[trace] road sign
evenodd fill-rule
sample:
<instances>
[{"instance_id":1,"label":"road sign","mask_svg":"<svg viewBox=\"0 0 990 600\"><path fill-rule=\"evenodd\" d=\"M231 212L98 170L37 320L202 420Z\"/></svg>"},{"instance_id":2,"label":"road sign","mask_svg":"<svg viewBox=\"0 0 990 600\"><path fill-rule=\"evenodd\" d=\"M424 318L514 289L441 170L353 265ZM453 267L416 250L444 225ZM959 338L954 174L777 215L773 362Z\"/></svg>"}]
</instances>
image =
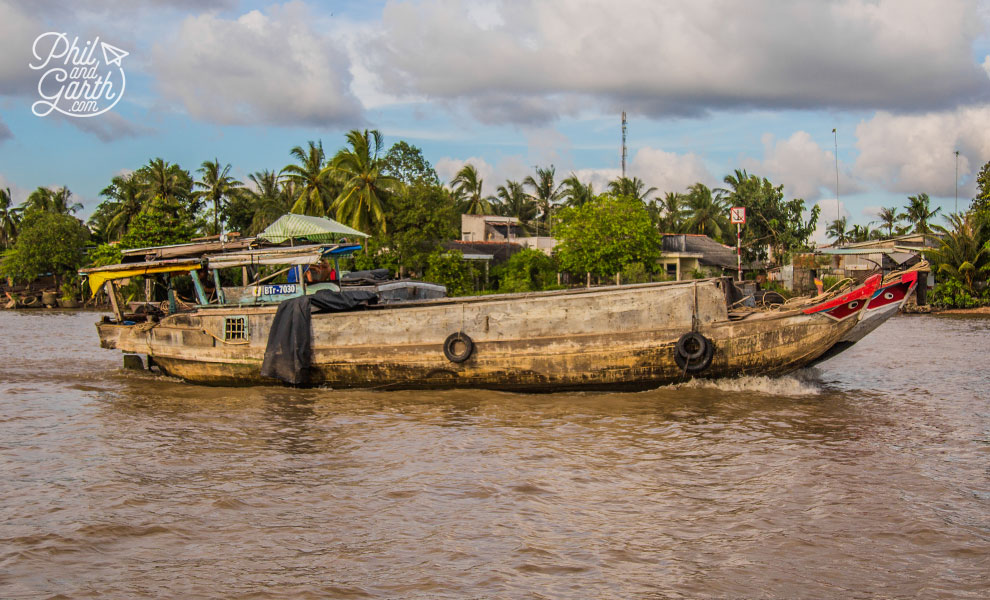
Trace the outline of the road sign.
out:
<instances>
[{"instance_id":1,"label":"road sign","mask_svg":"<svg viewBox=\"0 0 990 600\"><path fill-rule=\"evenodd\" d=\"M745 207L734 207L730 209L730 222L733 224L743 224L746 222Z\"/></svg>"}]
</instances>

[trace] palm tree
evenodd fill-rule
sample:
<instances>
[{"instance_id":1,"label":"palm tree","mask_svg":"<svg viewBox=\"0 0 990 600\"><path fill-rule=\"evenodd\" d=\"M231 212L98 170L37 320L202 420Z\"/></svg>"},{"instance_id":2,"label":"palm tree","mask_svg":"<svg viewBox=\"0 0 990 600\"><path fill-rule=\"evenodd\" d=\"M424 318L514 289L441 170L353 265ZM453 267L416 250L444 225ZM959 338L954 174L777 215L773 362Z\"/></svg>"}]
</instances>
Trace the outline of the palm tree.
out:
<instances>
[{"instance_id":1,"label":"palm tree","mask_svg":"<svg viewBox=\"0 0 990 600\"><path fill-rule=\"evenodd\" d=\"M930 199L927 193L919 193L917 196L908 196L909 204L906 208L906 213L902 216L914 226L914 233L929 234L933 231L928 222L940 213L942 207L939 207L934 210L930 210Z\"/></svg>"},{"instance_id":2,"label":"palm tree","mask_svg":"<svg viewBox=\"0 0 990 600\"><path fill-rule=\"evenodd\" d=\"M901 215L897 214L897 207L891 207L889 208L883 207L877 212L881 227L887 229L887 237L893 237L894 228L901 219Z\"/></svg>"},{"instance_id":3,"label":"palm tree","mask_svg":"<svg viewBox=\"0 0 990 600\"><path fill-rule=\"evenodd\" d=\"M727 209L720 190L714 193L708 187L701 183L697 183L690 187L687 196L687 201L689 216L685 224L685 228L688 233L697 233L706 235L716 240L720 240L724 232L728 231L729 225L726 215Z\"/></svg>"},{"instance_id":4,"label":"palm tree","mask_svg":"<svg viewBox=\"0 0 990 600\"><path fill-rule=\"evenodd\" d=\"M213 203L213 234L221 234L221 207L242 187L242 183L230 176L231 165L229 163L222 167L216 157L213 161L204 161L196 172L201 173L201 179L193 183L197 187L201 189L194 194L199 197Z\"/></svg>"},{"instance_id":5,"label":"palm tree","mask_svg":"<svg viewBox=\"0 0 990 600\"><path fill-rule=\"evenodd\" d=\"M461 205L463 214L487 214L491 212L490 202L482 194L483 182L474 166L469 163L462 167L451 181L451 185L455 195Z\"/></svg>"},{"instance_id":6,"label":"palm tree","mask_svg":"<svg viewBox=\"0 0 990 600\"><path fill-rule=\"evenodd\" d=\"M577 207L582 206L594 199L595 196L592 183L585 184L580 181L575 173L573 173L561 183L562 189L561 195L565 202L568 206Z\"/></svg>"},{"instance_id":7,"label":"palm tree","mask_svg":"<svg viewBox=\"0 0 990 600\"><path fill-rule=\"evenodd\" d=\"M63 186L59 188L54 189L43 187L39 187L31 193L22 205L24 212L35 211L47 212L57 214L69 215L84 207L81 203L70 203L72 193L67 187Z\"/></svg>"},{"instance_id":8,"label":"palm tree","mask_svg":"<svg viewBox=\"0 0 990 600\"><path fill-rule=\"evenodd\" d=\"M142 198L146 203L160 197L167 202L185 202L192 201L187 208L192 213L198 212L199 206L192 194L193 183L190 174L176 164L170 163L160 158L155 158L136 172L135 176L137 177L142 189Z\"/></svg>"},{"instance_id":9,"label":"palm tree","mask_svg":"<svg viewBox=\"0 0 990 600\"><path fill-rule=\"evenodd\" d=\"M300 164L290 164L283 168L282 172L286 181L292 185L296 193L293 198L292 213L303 214L313 216L325 216L332 198L337 197L333 190L333 182L329 172L324 167L325 154L321 142L308 141L308 150L298 146L291 149L290 153Z\"/></svg>"},{"instance_id":10,"label":"palm tree","mask_svg":"<svg viewBox=\"0 0 990 600\"><path fill-rule=\"evenodd\" d=\"M253 214L248 230L249 235L255 235L259 233L280 217L290 210L292 202L284 191L280 181L281 177L279 173L268 170L248 174L248 178L254 185L254 189L246 187L240 192L250 200L250 206Z\"/></svg>"},{"instance_id":11,"label":"palm tree","mask_svg":"<svg viewBox=\"0 0 990 600\"><path fill-rule=\"evenodd\" d=\"M108 240L112 238L120 239L128 229L132 220L141 212L144 204L142 194L141 185L135 172L124 175L118 175L113 177L109 186L100 191L100 195L108 199L113 205L110 218L105 231Z\"/></svg>"},{"instance_id":12,"label":"palm tree","mask_svg":"<svg viewBox=\"0 0 990 600\"><path fill-rule=\"evenodd\" d=\"M386 194L397 189L400 184L398 179L381 173L385 165L381 152L383 145L383 138L379 130L366 131L352 130L347 133L346 138L351 148L340 149L327 167L328 174L337 174L342 184L342 189L331 207L334 211L337 219L359 230L386 233L386 220L383 205L383 200Z\"/></svg>"},{"instance_id":13,"label":"palm tree","mask_svg":"<svg viewBox=\"0 0 990 600\"><path fill-rule=\"evenodd\" d=\"M555 174L555 169L552 165L547 169L536 167L536 178L530 175L524 179L523 185L532 188L531 196L536 202L541 212L540 218L543 222L544 231L550 236L551 214L552 208L561 198L563 194L563 184L555 186L554 180Z\"/></svg>"},{"instance_id":14,"label":"palm tree","mask_svg":"<svg viewBox=\"0 0 990 600\"><path fill-rule=\"evenodd\" d=\"M12 207L12 198L10 188L0 189L0 248L6 249L12 246L17 234L20 221L21 208Z\"/></svg>"},{"instance_id":15,"label":"palm tree","mask_svg":"<svg viewBox=\"0 0 990 600\"><path fill-rule=\"evenodd\" d=\"M677 233L681 231L686 217L685 202L685 196L679 193L667 192L662 199L657 202L661 215L658 222L658 226L661 232L670 233Z\"/></svg>"},{"instance_id":16,"label":"palm tree","mask_svg":"<svg viewBox=\"0 0 990 600\"><path fill-rule=\"evenodd\" d=\"M651 195L658 190L654 187L646 188L646 184L637 177L630 178L626 177L621 177L608 183L608 190L613 194L637 199L645 203Z\"/></svg>"},{"instance_id":17,"label":"palm tree","mask_svg":"<svg viewBox=\"0 0 990 600\"><path fill-rule=\"evenodd\" d=\"M496 191L496 196L499 200L503 216L513 216L519 219L521 228L529 232L529 223L537 216L538 208L534 200L526 194L521 183L507 179L505 185L499 186Z\"/></svg>"},{"instance_id":18,"label":"palm tree","mask_svg":"<svg viewBox=\"0 0 990 600\"><path fill-rule=\"evenodd\" d=\"M834 238L834 245L840 245L849 241L849 234L846 229L847 225L847 219L844 217L833 221L826 227L826 235L831 238Z\"/></svg>"},{"instance_id":19,"label":"palm tree","mask_svg":"<svg viewBox=\"0 0 990 600\"><path fill-rule=\"evenodd\" d=\"M974 294L976 282L985 280L990 272L990 244L985 242L988 232L984 230L987 226L975 214L971 212L964 215L956 214L949 215L948 220L952 227L951 231L936 224L935 229L944 234L937 249L926 253L928 258L940 273L944 273L963 284L970 294Z\"/></svg>"},{"instance_id":20,"label":"palm tree","mask_svg":"<svg viewBox=\"0 0 990 600\"><path fill-rule=\"evenodd\" d=\"M870 224L864 225L855 224L849 232L849 240L853 242L863 242L868 241L874 237L874 231L870 229Z\"/></svg>"}]
</instances>

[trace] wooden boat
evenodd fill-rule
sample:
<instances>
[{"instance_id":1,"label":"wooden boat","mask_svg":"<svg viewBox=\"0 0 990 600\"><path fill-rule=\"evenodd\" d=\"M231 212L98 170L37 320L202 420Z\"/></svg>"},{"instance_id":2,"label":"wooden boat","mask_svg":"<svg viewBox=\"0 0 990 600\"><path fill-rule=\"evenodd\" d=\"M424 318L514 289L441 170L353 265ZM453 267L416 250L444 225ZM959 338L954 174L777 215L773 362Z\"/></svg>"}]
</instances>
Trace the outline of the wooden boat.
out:
<instances>
[{"instance_id":1,"label":"wooden boat","mask_svg":"<svg viewBox=\"0 0 990 600\"><path fill-rule=\"evenodd\" d=\"M781 375L813 363L852 333L882 281L876 277L850 290L772 310L742 312L735 310L740 294L729 278L458 298L398 299L386 304L372 304L347 312L313 314L307 331L312 360L300 378L305 384L338 388L435 388L464 387L535 391L586 389L642 389L696 377L714 378L747 375ZM195 285L200 302L183 312L173 311L162 318L128 319L114 299L115 317L96 324L103 347L147 356L148 366L192 382L221 385L279 384L278 380L261 376L278 305L274 296L255 303L209 302L200 284ZM159 273L187 272L198 282L197 272L210 266L208 259L149 263L140 268ZM113 299L113 267L83 273L105 283ZM134 276L134 269L115 272Z\"/></svg>"}]
</instances>

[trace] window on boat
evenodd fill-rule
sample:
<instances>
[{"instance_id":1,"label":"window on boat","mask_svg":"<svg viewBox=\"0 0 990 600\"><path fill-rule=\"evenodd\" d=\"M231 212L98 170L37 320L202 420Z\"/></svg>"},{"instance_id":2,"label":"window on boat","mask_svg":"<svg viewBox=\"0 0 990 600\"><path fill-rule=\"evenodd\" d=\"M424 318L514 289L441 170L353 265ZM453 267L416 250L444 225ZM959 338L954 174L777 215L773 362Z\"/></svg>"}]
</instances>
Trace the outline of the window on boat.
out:
<instances>
[{"instance_id":1,"label":"window on boat","mask_svg":"<svg viewBox=\"0 0 990 600\"><path fill-rule=\"evenodd\" d=\"M224 336L224 341L237 340L247 340L247 321L246 317L225 317Z\"/></svg>"}]
</instances>

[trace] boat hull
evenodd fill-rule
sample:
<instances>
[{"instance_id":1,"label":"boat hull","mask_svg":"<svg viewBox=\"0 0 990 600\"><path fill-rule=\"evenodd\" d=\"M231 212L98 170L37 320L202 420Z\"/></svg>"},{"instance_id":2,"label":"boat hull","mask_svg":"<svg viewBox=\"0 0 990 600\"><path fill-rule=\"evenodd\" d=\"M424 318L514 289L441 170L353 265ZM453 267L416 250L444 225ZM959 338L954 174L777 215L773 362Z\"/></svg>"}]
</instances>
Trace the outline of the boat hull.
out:
<instances>
[{"instance_id":1,"label":"boat hull","mask_svg":"<svg viewBox=\"0 0 990 600\"><path fill-rule=\"evenodd\" d=\"M337 388L479 388L526 391L550 391L584 389L643 389L696 377L724 377L744 375L781 375L809 364L833 346L855 326L856 318L838 321L821 314L804 314L799 311L774 313L740 321L728 320L725 280L706 280L693 283L651 284L574 291L452 299L344 313L312 315L313 361L306 378L309 385ZM163 372L197 383L220 385L281 384L260 374L275 307L206 309L168 317L160 323L135 326L100 324L101 340L125 351L146 354ZM697 372L687 372L676 360L678 339L692 330L704 335L714 347L709 366ZM459 332L473 339L473 351L464 362L454 362L443 352L446 337ZM225 321L245 318L247 333L244 340L224 340Z\"/></svg>"}]
</instances>

